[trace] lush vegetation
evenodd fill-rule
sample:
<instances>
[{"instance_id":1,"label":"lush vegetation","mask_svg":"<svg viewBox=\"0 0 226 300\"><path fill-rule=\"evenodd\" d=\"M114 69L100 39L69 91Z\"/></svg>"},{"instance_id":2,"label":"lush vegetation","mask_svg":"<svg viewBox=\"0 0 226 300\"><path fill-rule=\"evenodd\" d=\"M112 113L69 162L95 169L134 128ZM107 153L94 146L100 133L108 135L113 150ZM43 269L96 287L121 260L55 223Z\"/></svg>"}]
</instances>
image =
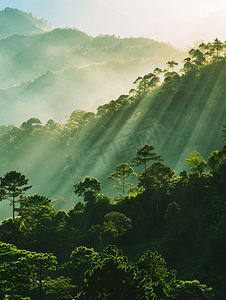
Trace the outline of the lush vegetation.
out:
<instances>
[{"instance_id":1,"label":"lush vegetation","mask_svg":"<svg viewBox=\"0 0 226 300\"><path fill-rule=\"evenodd\" d=\"M26 30L19 34L10 34L4 38L0 38L0 65L1 69L0 80L0 99L1 105L0 116L2 124L14 124L18 126L33 115L45 122L49 119L53 119L58 122L64 122L73 110L77 109L84 110L88 109L95 112L97 107L117 97L130 89L132 81L140 74L144 74L156 66L163 67L166 60L181 60L184 56L183 52L166 43L162 43L146 38L121 38L114 35L101 35L93 37L75 28L57 28L38 34L28 35ZM32 32L34 25L31 21L32 17L17 10L3 10L0 14L5 23L7 28L18 29L28 26ZM10 25L2 16L9 17ZM5 27L1 26L3 33L7 32Z\"/></svg>"},{"instance_id":2,"label":"lush vegetation","mask_svg":"<svg viewBox=\"0 0 226 300\"><path fill-rule=\"evenodd\" d=\"M0 226L1 248L1 262L0 269L1 293L4 300L17 295L19 300L26 296L47 299L57 299L111 299L115 299L116 295L122 299L140 299L224 299L225 281L224 271L225 267L225 220L226 212L224 207L226 160L226 146L220 151L214 151L205 163L199 152L193 152L187 160L192 174L182 171L179 177L175 176L174 171L160 162L162 157L153 152L154 146L144 145L137 153L133 161L144 165L145 169L139 176L138 187L130 188L131 196L121 195L112 199L101 193L101 183L97 179L88 177L74 185L74 192L85 199L67 212L54 210L50 199L37 195L24 197L23 193L31 187L24 175L14 171L7 173L1 179L1 200L12 199L13 212L18 211L18 217L4 220ZM176 278L176 271L168 271L163 254L171 265L178 268L180 279ZM121 163L114 172L123 176L125 168ZM131 261L118 249L119 245L127 253ZM154 249L141 254L141 244L144 249ZM203 171L207 163L211 169L207 172ZM158 160L150 164L151 160ZM208 288L206 284L214 288Z\"/></svg>"},{"instance_id":3,"label":"lush vegetation","mask_svg":"<svg viewBox=\"0 0 226 300\"><path fill-rule=\"evenodd\" d=\"M191 50L180 75L174 71L175 61L168 61L166 70L156 68L153 72L134 80L135 87L126 95L97 108L97 113L75 110L64 125L50 120L44 126L38 118L31 118L20 126L0 126L1 164L2 170L0 192L2 202L9 200L12 207L11 218L5 219L0 226L0 291L2 299L160 299L216 299L223 300L225 296L226 240L225 232L226 222L225 198L226 164L226 146L216 148L206 157L211 147L216 145L216 135L225 123L224 91L223 87L225 63L222 44L216 39L210 48L212 52L208 56L203 49ZM14 170L22 170L27 163L28 178L32 175L40 182L37 191L42 186L51 186L50 195L58 191L58 196L69 190L84 199L68 210L60 210L48 195L42 196L40 192L29 196L27 191L35 190L35 184L27 179L24 174ZM159 148L144 142L134 134L146 126L161 129L164 123L168 132L146 130L149 140L159 141ZM103 160L107 170L105 179L92 177L93 170ZM118 195L109 197L102 189L102 185L111 186L113 181L117 183ZM174 167L180 155L191 171L181 169L177 176ZM190 141L193 148L198 139L200 146L183 156L186 140ZM125 142L124 151L111 139L115 137ZM114 144L116 160L106 154ZM123 137L131 131L130 143ZM223 126L223 137L226 137L226 125ZM49 180L41 179L45 172ZM155 116L155 123L148 121ZM164 78L160 86L160 75Z\"/></svg>"},{"instance_id":4,"label":"lush vegetation","mask_svg":"<svg viewBox=\"0 0 226 300\"><path fill-rule=\"evenodd\" d=\"M136 78L134 82L134 88L130 89L129 93L98 107L96 113L75 109L64 124L58 123L51 119L44 125L38 118L31 118L19 126L0 126L0 130L1 176L11 170L19 170L30 178L34 193L42 194L55 199L62 197L72 197L71 185L87 176L98 178L103 183L104 193L112 197L116 195L106 178L114 171L115 166L121 163L129 163L137 149L146 144L153 144L161 155L166 163L179 174L182 169L187 170L185 160L193 150L198 150L206 160L213 150L223 148L223 142L220 137L221 125L226 123L224 94L225 62L216 50L212 54L212 58L206 62L204 57L201 61L196 59L193 52L192 56L186 59L181 73L174 72L175 61L168 61L165 70L156 67L153 72ZM196 54L202 55L201 51L197 49ZM135 179L131 178L131 183L136 183ZM159 85L162 77L163 83Z\"/></svg>"}]
</instances>

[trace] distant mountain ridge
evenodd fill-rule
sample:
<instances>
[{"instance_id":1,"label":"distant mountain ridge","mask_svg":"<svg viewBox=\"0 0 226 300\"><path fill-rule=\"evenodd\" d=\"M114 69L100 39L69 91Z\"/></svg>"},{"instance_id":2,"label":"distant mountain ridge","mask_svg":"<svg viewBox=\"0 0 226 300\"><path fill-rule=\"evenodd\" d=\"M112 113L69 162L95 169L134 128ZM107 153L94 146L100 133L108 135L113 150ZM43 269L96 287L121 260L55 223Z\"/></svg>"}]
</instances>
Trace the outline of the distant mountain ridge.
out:
<instances>
[{"instance_id":1,"label":"distant mountain ridge","mask_svg":"<svg viewBox=\"0 0 226 300\"><path fill-rule=\"evenodd\" d=\"M139 76L152 71L157 67L165 68L167 60L173 60L180 62L184 57L184 53L165 43L161 43L141 37L137 38L120 38L113 35L100 35L96 37L89 36L85 32L69 28L57 28L51 31L30 36L20 35L14 35L0 40L0 105L1 109L0 114L1 124L7 124L12 123L17 125L35 115L43 121L43 112L48 115L47 119L52 118L58 122L64 122L67 115L75 109L88 109L94 111L100 105L114 99L118 95L126 93L133 87L132 82Z\"/></svg>"},{"instance_id":2,"label":"distant mountain ridge","mask_svg":"<svg viewBox=\"0 0 226 300\"><path fill-rule=\"evenodd\" d=\"M6 7L4 10L0 11L0 39L5 38L12 35L17 34L29 35L36 34L51 30L53 29L52 24L42 18L41 19L31 13L24 12L17 9Z\"/></svg>"}]
</instances>

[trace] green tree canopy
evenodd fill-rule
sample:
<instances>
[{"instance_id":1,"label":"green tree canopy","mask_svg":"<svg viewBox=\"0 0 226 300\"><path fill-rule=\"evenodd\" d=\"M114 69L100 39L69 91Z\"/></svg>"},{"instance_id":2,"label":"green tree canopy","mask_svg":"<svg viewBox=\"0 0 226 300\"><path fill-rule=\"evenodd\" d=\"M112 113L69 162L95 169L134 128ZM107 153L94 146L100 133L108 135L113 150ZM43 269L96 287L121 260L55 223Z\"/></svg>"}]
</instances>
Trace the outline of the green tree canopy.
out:
<instances>
[{"instance_id":1,"label":"green tree canopy","mask_svg":"<svg viewBox=\"0 0 226 300\"><path fill-rule=\"evenodd\" d=\"M4 177L0 178L1 182L1 193L3 198L5 199L12 198L11 201L10 205L12 205L13 209L13 222L15 217L14 215L15 213L15 204L16 200L15 199L22 196L24 192L31 188L33 186L26 186L28 183L28 179L25 178L25 176L18 172L14 171L10 171L5 174Z\"/></svg>"},{"instance_id":2,"label":"green tree canopy","mask_svg":"<svg viewBox=\"0 0 226 300\"><path fill-rule=\"evenodd\" d=\"M34 289L39 287L39 299L41 300L41 293L43 280L42 276L45 271L55 269L57 264L56 258L53 254L49 253L39 253L22 250L18 249L13 245L0 242L0 289L1 293L5 296L8 294L15 295L15 299L21 299L19 294L29 289Z\"/></svg>"},{"instance_id":3,"label":"green tree canopy","mask_svg":"<svg viewBox=\"0 0 226 300\"><path fill-rule=\"evenodd\" d=\"M44 196L36 195L26 197L21 197L19 201L20 207L15 209L20 217L21 228L23 228L23 231L27 238L30 237L31 239L34 234L37 238L39 235L38 241L40 242L44 237L42 232L48 230L48 227L51 221L53 222L54 216L58 215L56 211L53 207L51 203L51 199Z\"/></svg>"},{"instance_id":4,"label":"green tree canopy","mask_svg":"<svg viewBox=\"0 0 226 300\"><path fill-rule=\"evenodd\" d=\"M147 252L142 255L136 264L137 265L139 270L145 270L148 274L150 277L152 281L152 285L153 289L157 296L157 299L164 299L167 294L169 294L170 291L174 289L176 281L176 271L174 270L168 271L166 266L166 262L163 256L156 251L152 253L149 249Z\"/></svg>"},{"instance_id":5,"label":"green tree canopy","mask_svg":"<svg viewBox=\"0 0 226 300\"><path fill-rule=\"evenodd\" d=\"M51 253L40 253L33 252L29 253L20 259L20 263L29 270L30 270L31 274L33 274L38 282L39 290L39 299L41 300L42 298L43 278L43 273L48 270L55 270L57 265L57 261L55 256Z\"/></svg>"},{"instance_id":6,"label":"green tree canopy","mask_svg":"<svg viewBox=\"0 0 226 300\"><path fill-rule=\"evenodd\" d=\"M169 61L166 63L169 69L170 67L173 73L174 66L178 66L178 63L173 60L171 61Z\"/></svg>"},{"instance_id":7,"label":"green tree canopy","mask_svg":"<svg viewBox=\"0 0 226 300\"><path fill-rule=\"evenodd\" d=\"M45 284L46 294L53 295L56 297L54 299L60 300L63 299L73 299L71 293L76 286L71 284L71 279L67 277L66 278L63 276L61 276L55 279L47 278L46 277L44 284Z\"/></svg>"},{"instance_id":8,"label":"green tree canopy","mask_svg":"<svg viewBox=\"0 0 226 300\"><path fill-rule=\"evenodd\" d=\"M115 171L108 176L108 179L111 179L115 181L120 185L118 186L122 186L122 188L115 186L113 187L122 190L124 196L125 192L125 187L128 187L132 185L131 183L128 183L124 181L131 176L137 176L132 167L127 163L121 163L115 167Z\"/></svg>"},{"instance_id":9,"label":"green tree canopy","mask_svg":"<svg viewBox=\"0 0 226 300\"><path fill-rule=\"evenodd\" d=\"M152 160L156 161L156 160L160 161L164 161L163 160L160 155L156 155L158 154L151 152L156 149L155 148L155 147L151 145L146 145L141 148L137 150L136 156L130 161L135 162L135 165L133 166L140 166L144 165L146 172L148 162Z\"/></svg>"},{"instance_id":10,"label":"green tree canopy","mask_svg":"<svg viewBox=\"0 0 226 300\"><path fill-rule=\"evenodd\" d=\"M23 122L20 128L27 131L33 130L36 127L42 125L42 122L37 118L30 118L27 122Z\"/></svg>"},{"instance_id":11,"label":"green tree canopy","mask_svg":"<svg viewBox=\"0 0 226 300\"><path fill-rule=\"evenodd\" d=\"M216 54L217 60L219 56L219 52L223 49L223 43L217 38L215 38L213 44L213 49L216 50Z\"/></svg>"},{"instance_id":12,"label":"green tree canopy","mask_svg":"<svg viewBox=\"0 0 226 300\"><path fill-rule=\"evenodd\" d=\"M211 154L206 163L207 163L207 164L213 172L219 171L220 167L222 163L222 156L220 151L218 150L214 150Z\"/></svg>"},{"instance_id":13,"label":"green tree canopy","mask_svg":"<svg viewBox=\"0 0 226 300\"><path fill-rule=\"evenodd\" d=\"M147 144L141 148L137 150L136 156L130 161L135 162L135 165L133 166L140 166L144 165L145 171L145 176L144 187L146 187L146 183L145 185L146 179L146 174L148 163L148 162L152 160L155 161L163 161L163 160L160 155L156 155L158 154L151 152L156 149L155 148L155 147L151 145L147 145Z\"/></svg>"},{"instance_id":14,"label":"green tree canopy","mask_svg":"<svg viewBox=\"0 0 226 300\"><path fill-rule=\"evenodd\" d=\"M91 232L97 233L100 240L102 240L108 244L116 241L118 237L123 236L128 230L132 229L132 223L131 219L126 217L123 213L112 211L104 216L104 220L103 225L92 225L91 228Z\"/></svg>"},{"instance_id":15,"label":"green tree canopy","mask_svg":"<svg viewBox=\"0 0 226 300\"><path fill-rule=\"evenodd\" d=\"M151 284L151 280L147 273L143 271L139 271L135 265L129 262L127 257L125 256L114 246L110 245L103 249L103 252L99 254L99 258L96 262L95 266L93 267L85 273L85 280L82 292L80 292L74 299L102 299L109 300L118 299L124 300L128 299L133 300L137 299L141 300L148 299L154 299L155 296Z\"/></svg>"},{"instance_id":16,"label":"green tree canopy","mask_svg":"<svg viewBox=\"0 0 226 300\"><path fill-rule=\"evenodd\" d=\"M207 164L199 152L195 150L191 152L189 158L185 160L188 165L191 165L190 169L192 173L198 172L199 174L203 173L205 168L207 165Z\"/></svg>"},{"instance_id":17,"label":"green tree canopy","mask_svg":"<svg viewBox=\"0 0 226 300\"><path fill-rule=\"evenodd\" d=\"M102 190L101 186L101 182L99 181L95 178L86 177L84 181L79 181L79 183L75 184L74 187L75 188L74 193L78 195L79 196L83 196L85 202L91 200L89 199L93 199L96 193L98 193Z\"/></svg>"},{"instance_id":18,"label":"green tree canopy","mask_svg":"<svg viewBox=\"0 0 226 300\"><path fill-rule=\"evenodd\" d=\"M166 188L166 189L170 186L171 182L171 180L173 177L175 173L176 172L162 163L160 162L154 162L152 165L147 168L146 172L143 172L140 176L138 181L138 185L141 186L146 186L146 188L151 189L158 189L162 187Z\"/></svg>"}]
</instances>

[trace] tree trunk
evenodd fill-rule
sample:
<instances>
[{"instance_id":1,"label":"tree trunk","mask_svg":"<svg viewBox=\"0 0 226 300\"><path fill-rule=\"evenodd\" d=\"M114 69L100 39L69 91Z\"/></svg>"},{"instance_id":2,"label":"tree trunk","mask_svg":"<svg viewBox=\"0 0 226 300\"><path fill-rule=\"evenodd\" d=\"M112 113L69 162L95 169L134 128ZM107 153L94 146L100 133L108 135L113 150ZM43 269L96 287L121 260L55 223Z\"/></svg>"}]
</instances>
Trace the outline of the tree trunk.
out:
<instances>
[{"instance_id":1,"label":"tree trunk","mask_svg":"<svg viewBox=\"0 0 226 300\"><path fill-rule=\"evenodd\" d=\"M123 197L124 195L124 182L125 180L123 175L123 177Z\"/></svg>"},{"instance_id":2,"label":"tree trunk","mask_svg":"<svg viewBox=\"0 0 226 300\"><path fill-rule=\"evenodd\" d=\"M159 212L158 201L158 197L157 199L157 223L159 220Z\"/></svg>"},{"instance_id":3,"label":"tree trunk","mask_svg":"<svg viewBox=\"0 0 226 300\"><path fill-rule=\"evenodd\" d=\"M40 299L41 300L42 298L42 274L40 271L39 277L39 281L40 281L39 285Z\"/></svg>"},{"instance_id":4,"label":"tree trunk","mask_svg":"<svg viewBox=\"0 0 226 300\"><path fill-rule=\"evenodd\" d=\"M14 217L15 212L14 212L15 198L13 194L13 221L14 223L15 215Z\"/></svg>"}]
</instances>

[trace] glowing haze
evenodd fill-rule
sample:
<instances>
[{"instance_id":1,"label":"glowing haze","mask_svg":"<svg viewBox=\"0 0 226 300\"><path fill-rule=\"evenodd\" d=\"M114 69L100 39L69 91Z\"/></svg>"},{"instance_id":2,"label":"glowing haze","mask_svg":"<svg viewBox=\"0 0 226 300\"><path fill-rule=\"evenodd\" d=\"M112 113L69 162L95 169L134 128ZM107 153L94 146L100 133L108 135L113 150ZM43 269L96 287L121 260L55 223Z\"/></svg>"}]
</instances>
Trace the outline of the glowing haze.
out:
<instances>
[{"instance_id":1,"label":"glowing haze","mask_svg":"<svg viewBox=\"0 0 226 300\"><path fill-rule=\"evenodd\" d=\"M182 36L187 37L188 45L193 39L202 38L201 34L203 33L203 39L212 39L211 30L204 24L208 23L210 27L219 27L219 33L215 31L215 37L223 38L220 31L226 15L226 4L225 0L192 0L188 1L174 0L113 0L22 0L1 0L0 9L7 7L17 8L17 9L32 13L40 18L43 18L52 23L53 27L74 27L84 31L92 36L96 36L100 34L114 34L121 37L134 35L135 36L141 35L156 39L165 42L169 41L177 46L185 46L186 41L180 41ZM196 25L202 28L202 22L204 22L202 31L198 35ZM209 34L205 34L205 27Z\"/></svg>"}]
</instances>

